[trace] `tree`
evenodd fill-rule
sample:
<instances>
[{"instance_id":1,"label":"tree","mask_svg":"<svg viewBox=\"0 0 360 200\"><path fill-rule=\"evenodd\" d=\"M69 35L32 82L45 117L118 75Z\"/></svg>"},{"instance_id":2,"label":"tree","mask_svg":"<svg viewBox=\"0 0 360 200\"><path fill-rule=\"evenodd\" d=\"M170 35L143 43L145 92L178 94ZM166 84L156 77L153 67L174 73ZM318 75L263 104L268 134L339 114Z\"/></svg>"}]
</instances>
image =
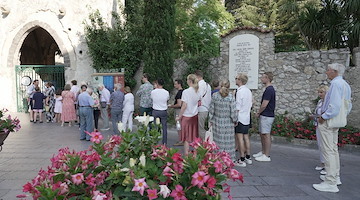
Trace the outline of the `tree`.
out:
<instances>
[{"instance_id":1,"label":"tree","mask_svg":"<svg viewBox=\"0 0 360 200\"><path fill-rule=\"evenodd\" d=\"M175 35L175 0L146 0L144 6L144 49L144 72L148 73L152 79L156 78L160 78L164 79L165 83L164 87L168 89L172 88L173 60L174 41Z\"/></svg>"}]
</instances>

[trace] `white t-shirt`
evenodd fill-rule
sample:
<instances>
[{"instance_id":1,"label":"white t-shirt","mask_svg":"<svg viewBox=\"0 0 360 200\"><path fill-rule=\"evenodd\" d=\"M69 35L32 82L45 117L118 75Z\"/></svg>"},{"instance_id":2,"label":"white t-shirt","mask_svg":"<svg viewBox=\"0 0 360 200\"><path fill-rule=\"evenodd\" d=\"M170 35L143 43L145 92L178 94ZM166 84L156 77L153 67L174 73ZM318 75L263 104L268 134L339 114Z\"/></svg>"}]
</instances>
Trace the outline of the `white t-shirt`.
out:
<instances>
[{"instance_id":1,"label":"white t-shirt","mask_svg":"<svg viewBox=\"0 0 360 200\"><path fill-rule=\"evenodd\" d=\"M187 106L183 114L183 116L188 117L192 117L198 114L198 101L200 100L200 96L198 92L197 93L193 87L188 87L190 88L186 89L183 91L181 100L187 104Z\"/></svg>"},{"instance_id":2,"label":"white t-shirt","mask_svg":"<svg viewBox=\"0 0 360 200\"><path fill-rule=\"evenodd\" d=\"M198 83L199 87L198 92L201 98L201 106L198 108L199 112L205 112L209 110L211 101L211 89L210 85L205 82L204 80L200 80Z\"/></svg>"},{"instance_id":3,"label":"white t-shirt","mask_svg":"<svg viewBox=\"0 0 360 200\"><path fill-rule=\"evenodd\" d=\"M71 88L71 90L69 91L73 92L73 93L75 97L76 100L79 93L80 89L77 85L72 85Z\"/></svg>"},{"instance_id":4,"label":"white t-shirt","mask_svg":"<svg viewBox=\"0 0 360 200\"><path fill-rule=\"evenodd\" d=\"M249 88L247 88L244 84L237 89L236 96L236 108L238 111L238 119L237 121L242 123L244 125L249 125L250 123L250 113L252 105L252 94Z\"/></svg>"},{"instance_id":5,"label":"white t-shirt","mask_svg":"<svg viewBox=\"0 0 360 200\"><path fill-rule=\"evenodd\" d=\"M132 111L134 111L134 95L131 93L127 93L126 95L125 93L123 104L123 110Z\"/></svg>"},{"instance_id":6,"label":"white t-shirt","mask_svg":"<svg viewBox=\"0 0 360 200\"><path fill-rule=\"evenodd\" d=\"M158 89L158 88L151 91L151 99L153 100L153 104L152 108L155 110L167 110L168 106L167 107L167 102L169 99L169 92L167 90L163 89Z\"/></svg>"}]
</instances>

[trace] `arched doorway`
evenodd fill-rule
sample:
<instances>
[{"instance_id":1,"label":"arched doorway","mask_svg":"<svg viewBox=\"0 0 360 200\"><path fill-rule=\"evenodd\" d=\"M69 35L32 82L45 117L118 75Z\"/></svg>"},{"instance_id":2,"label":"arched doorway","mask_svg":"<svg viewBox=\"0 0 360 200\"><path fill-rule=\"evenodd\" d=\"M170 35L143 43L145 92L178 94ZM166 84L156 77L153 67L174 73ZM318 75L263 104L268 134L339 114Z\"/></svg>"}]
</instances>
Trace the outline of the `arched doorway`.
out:
<instances>
[{"instance_id":1,"label":"arched doorway","mask_svg":"<svg viewBox=\"0 0 360 200\"><path fill-rule=\"evenodd\" d=\"M65 83L64 68L64 59L58 45L52 36L44 29L40 27L31 30L22 43L19 54L20 65L16 65L16 76L17 98L17 108L18 112L26 112L28 109L28 105L29 97L28 99L27 89L33 80L39 80L39 86L42 92L45 93L47 88L45 86L46 82L50 82L57 88L63 88Z\"/></svg>"},{"instance_id":2,"label":"arched doorway","mask_svg":"<svg viewBox=\"0 0 360 200\"><path fill-rule=\"evenodd\" d=\"M20 65L55 65L55 55L62 57L59 47L52 36L48 32L42 28L38 27L31 31L25 39L21 47L20 52L21 53L20 58ZM63 60L62 63L63 65Z\"/></svg>"}]
</instances>

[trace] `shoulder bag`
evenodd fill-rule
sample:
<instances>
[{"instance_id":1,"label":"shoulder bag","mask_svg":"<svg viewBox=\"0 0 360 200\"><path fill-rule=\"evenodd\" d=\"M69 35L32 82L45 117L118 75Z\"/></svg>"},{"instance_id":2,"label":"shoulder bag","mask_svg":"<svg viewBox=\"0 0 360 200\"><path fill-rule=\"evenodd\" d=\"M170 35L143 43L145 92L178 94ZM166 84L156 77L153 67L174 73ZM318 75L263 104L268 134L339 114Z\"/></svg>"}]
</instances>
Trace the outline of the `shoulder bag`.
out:
<instances>
[{"instance_id":1,"label":"shoulder bag","mask_svg":"<svg viewBox=\"0 0 360 200\"><path fill-rule=\"evenodd\" d=\"M345 93L343 92L340 109L339 114L332 118L331 118L328 120L327 121L328 126L332 128L336 128L345 127L347 124L347 116L349 108L350 101L345 99ZM344 91L345 87L343 85L343 91Z\"/></svg>"}]
</instances>

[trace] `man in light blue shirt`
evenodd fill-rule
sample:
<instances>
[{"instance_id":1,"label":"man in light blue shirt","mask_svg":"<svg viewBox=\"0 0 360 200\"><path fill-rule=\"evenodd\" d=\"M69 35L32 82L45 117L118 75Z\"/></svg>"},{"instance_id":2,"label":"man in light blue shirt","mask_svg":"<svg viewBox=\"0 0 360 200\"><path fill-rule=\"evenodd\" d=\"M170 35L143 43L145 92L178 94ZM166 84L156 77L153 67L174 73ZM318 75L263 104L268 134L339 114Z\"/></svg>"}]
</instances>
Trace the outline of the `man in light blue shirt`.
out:
<instances>
[{"instance_id":1,"label":"man in light blue shirt","mask_svg":"<svg viewBox=\"0 0 360 200\"><path fill-rule=\"evenodd\" d=\"M313 186L316 190L326 192L338 192L339 190L337 186L341 184L340 177L340 163L337 142L338 144L338 131L340 127L329 127L328 120L333 118L339 115L341 109L347 109L342 107L343 99L350 103L347 111L345 112L348 114L352 108L351 101L351 89L348 83L342 77L345 70L345 66L341 64L335 63L333 64L329 64L326 73L327 77L331 80L329 89L325 97L324 102L321 108L322 114L319 116L318 121L319 122L318 127L320 134L321 139L320 146L321 151L324 153L326 175L321 175L320 179L324 181L319 184L313 184Z\"/></svg>"},{"instance_id":2,"label":"man in light blue shirt","mask_svg":"<svg viewBox=\"0 0 360 200\"><path fill-rule=\"evenodd\" d=\"M93 131L93 123L94 119L93 114L93 109L94 101L90 94L93 90L91 88L87 88L87 90L79 95L78 96L79 113L80 121L80 140L85 140L85 138L88 142L90 140L90 136L84 132L86 131L90 133Z\"/></svg>"}]
</instances>

